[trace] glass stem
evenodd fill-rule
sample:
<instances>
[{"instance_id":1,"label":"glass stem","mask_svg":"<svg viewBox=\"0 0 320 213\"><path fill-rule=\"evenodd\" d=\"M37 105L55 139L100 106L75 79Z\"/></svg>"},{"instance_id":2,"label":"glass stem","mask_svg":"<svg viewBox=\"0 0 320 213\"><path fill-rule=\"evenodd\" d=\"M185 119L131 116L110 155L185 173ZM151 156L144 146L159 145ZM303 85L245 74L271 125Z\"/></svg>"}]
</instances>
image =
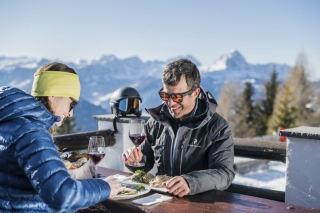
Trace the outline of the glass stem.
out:
<instances>
[{"instance_id":1,"label":"glass stem","mask_svg":"<svg viewBox=\"0 0 320 213\"><path fill-rule=\"evenodd\" d=\"M98 178L98 168L96 164L95 167L95 178Z\"/></svg>"},{"instance_id":2,"label":"glass stem","mask_svg":"<svg viewBox=\"0 0 320 213\"><path fill-rule=\"evenodd\" d=\"M137 166L139 162L138 159L135 164ZM136 146L137 152L139 152L138 146Z\"/></svg>"}]
</instances>

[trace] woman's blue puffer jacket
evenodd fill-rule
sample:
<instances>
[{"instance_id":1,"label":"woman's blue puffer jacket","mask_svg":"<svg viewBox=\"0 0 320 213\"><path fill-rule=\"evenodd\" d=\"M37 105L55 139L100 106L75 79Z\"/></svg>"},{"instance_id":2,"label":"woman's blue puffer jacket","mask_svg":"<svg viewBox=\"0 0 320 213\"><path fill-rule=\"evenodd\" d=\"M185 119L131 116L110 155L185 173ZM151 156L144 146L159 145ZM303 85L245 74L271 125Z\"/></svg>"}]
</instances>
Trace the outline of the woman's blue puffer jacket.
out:
<instances>
[{"instance_id":1,"label":"woman's blue puffer jacket","mask_svg":"<svg viewBox=\"0 0 320 213\"><path fill-rule=\"evenodd\" d=\"M8 87L0 87L0 195L0 212L74 212L104 200L108 198L110 194L110 185L101 179L75 180L71 178L59 155L52 138L48 130L60 117L55 116L51 113L40 103L31 96L16 88Z\"/></svg>"}]
</instances>

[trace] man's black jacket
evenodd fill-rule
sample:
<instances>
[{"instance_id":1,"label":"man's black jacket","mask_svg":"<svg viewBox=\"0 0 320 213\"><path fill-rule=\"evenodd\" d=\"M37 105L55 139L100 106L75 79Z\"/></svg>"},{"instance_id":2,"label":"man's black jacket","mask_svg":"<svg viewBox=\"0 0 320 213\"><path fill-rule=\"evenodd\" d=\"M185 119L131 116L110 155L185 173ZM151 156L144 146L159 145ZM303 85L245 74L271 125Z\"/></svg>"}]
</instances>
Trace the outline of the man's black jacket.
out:
<instances>
[{"instance_id":1,"label":"man's black jacket","mask_svg":"<svg viewBox=\"0 0 320 213\"><path fill-rule=\"evenodd\" d=\"M146 165L142 168L135 168L127 166L130 170L143 169L148 172L156 165L158 170L157 175L161 175L166 174L170 176L183 176L189 185L190 191L190 195L213 189L224 190L230 185L234 178L234 172L233 168L234 160L234 145L231 130L228 124L216 111L217 103L210 93L202 88L198 97L196 106L193 114L180 123L169 114L167 106L164 103L155 108L147 109L151 117L144 128L147 136L145 141L141 147L142 152L145 156Z\"/></svg>"}]
</instances>

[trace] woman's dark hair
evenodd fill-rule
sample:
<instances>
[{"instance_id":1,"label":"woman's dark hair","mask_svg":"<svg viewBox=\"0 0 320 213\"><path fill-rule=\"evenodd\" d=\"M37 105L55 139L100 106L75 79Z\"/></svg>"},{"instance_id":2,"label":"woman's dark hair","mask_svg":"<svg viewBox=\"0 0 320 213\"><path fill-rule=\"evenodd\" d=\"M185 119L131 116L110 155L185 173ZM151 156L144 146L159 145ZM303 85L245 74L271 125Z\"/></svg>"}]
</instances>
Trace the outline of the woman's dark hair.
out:
<instances>
[{"instance_id":1,"label":"woman's dark hair","mask_svg":"<svg viewBox=\"0 0 320 213\"><path fill-rule=\"evenodd\" d=\"M182 75L185 75L187 85L189 90L195 90L195 89L200 87L200 84L201 80L199 71L195 64L191 61L187 59L179 59L168 64L163 72L162 77L162 82L165 84L170 86L174 86L178 84Z\"/></svg>"}]
</instances>

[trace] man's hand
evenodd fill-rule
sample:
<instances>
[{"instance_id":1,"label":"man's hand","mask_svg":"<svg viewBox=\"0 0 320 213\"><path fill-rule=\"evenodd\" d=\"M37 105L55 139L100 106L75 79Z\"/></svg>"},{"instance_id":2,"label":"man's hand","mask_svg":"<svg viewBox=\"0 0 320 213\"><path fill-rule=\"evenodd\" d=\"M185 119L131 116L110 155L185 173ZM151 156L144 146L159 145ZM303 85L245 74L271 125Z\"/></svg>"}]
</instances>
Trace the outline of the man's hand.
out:
<instances>
[{"instance_id":1,"label":"man's hand","mask_svg":"<svg viewBox=\"0 0 320 213\"><path fill-rule=\"evenodd\" d=\"M140 162L142 159L142 155L143 157L141 150L136 148L137 147L132 147L125 151L122 155L122 160L123 160L125 164L132 164L136 162Z\"/></svg>"},{"instance_id":2,"label":"man's hand","mask_svg":"<svg viewBox=\"0 0 320 213\"><path fill-rule=\"evenodd\" d=\"M119 181L112 176L110 176L104 179L104 181L105 181L109 184L110 188L111 189L109 198L113 199L111 198L113 198L119 193L120 189L120 185Z\"/></svg>"},{"instance_id":3,"label":"man's hand","mask_svg":"<svg viewBox=\"0 0 320 213\"><path fill-rule=\"evenodd\" d=\"M190 190L186 181L182 176L176 176L171 179L163 183L163 187L164 186L167 188L168 192L176 196L182 197L188 194L189 194Z\"/></svg>"}]
</instances>

